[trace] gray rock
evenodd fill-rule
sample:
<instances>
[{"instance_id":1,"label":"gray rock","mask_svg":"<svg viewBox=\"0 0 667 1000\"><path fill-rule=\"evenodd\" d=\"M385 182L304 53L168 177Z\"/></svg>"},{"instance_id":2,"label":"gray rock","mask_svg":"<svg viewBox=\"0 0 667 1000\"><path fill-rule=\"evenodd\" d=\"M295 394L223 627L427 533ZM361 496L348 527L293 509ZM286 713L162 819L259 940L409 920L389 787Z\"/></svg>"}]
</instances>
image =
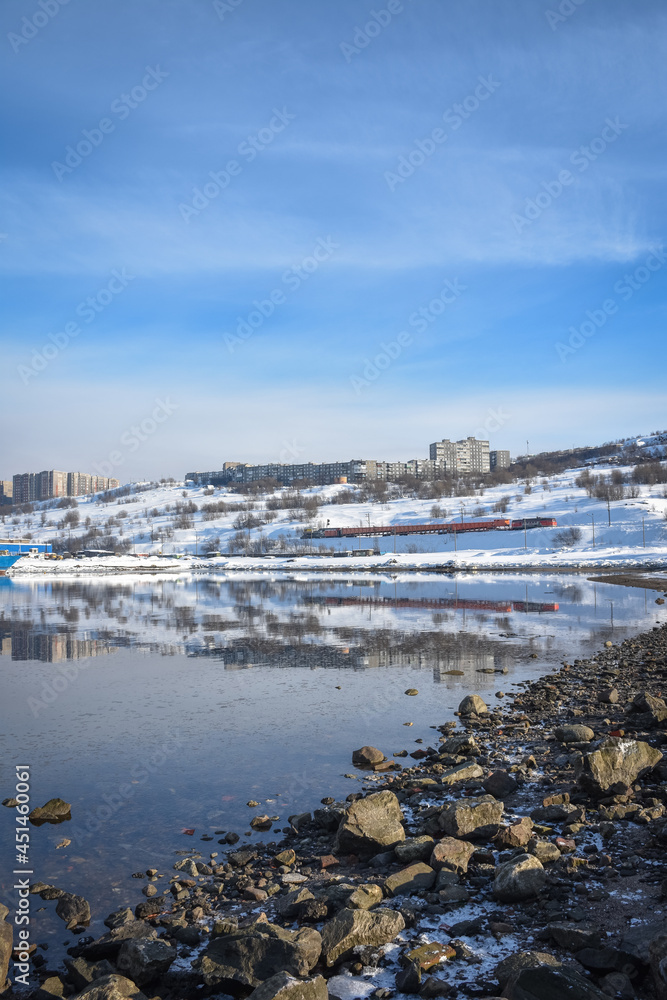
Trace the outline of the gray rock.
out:
<instances>
[{"instance_id":1,"label":"gray rock","mask_svg":"<svg viewBox=\"0 0 667 1000\"><path fill-rule=\"evenodd\" d=\"M635 926L626 931L622 938L619 946L620 950L644 965L650 965L649 944L655 939L663 935L667 935L667 922L664 918L660 920Z\"/></svg>"},{"instance_id":2,"label":"gray rock","mask_svg":"<svg viewBox=\"0 0 667 1000\"><path fill-rule=\"evenodd\" d=\"M399 912L387 909L378 909L373 911L357 910L344 908L322 927L322 954L327 966L331 967L338 961L349 956L357 945L377 946L391 942L405 927L404 919Z\"/></svg>"},{"instance_id":3,"label":"gray rock","mask_svg":"<svg viewBox=\"0 0 667 1000\"><path fill-rule=\"evenodd\" d=\"M131 908L125 907L111 913L104 921L104 923L108 928L113 929L135 921L135 916Z\"/></svg>"},{"instance_id":4,"label":"gray rock","mask_svg":"<svg viewBox=\"0 0 667 1000\"><path fill-rule=\"evenodd\" d=\"M44 807L37 807L30 812L29 819L33 824L38 826L46 822L56 824L71 819L71 805L60 798L54 798L45 803Z\"/></svg>"},{"instance_id":5,"label":"gray rock","mask_svg":"<svg viewBox=\"0 0 667 1000\"><path fill-rule=\"evenodd\" d=\"M177 956L176 950L164 940L131 940L126 942L121 946L116 962L118 970L125 974L140 986L153 980L167 971Z\"/></svg>"},{"instance_id":6,"label":"gray rock","mask_svg":"<svg viewBox=\"0 0 667 1000\"><path fill-rule=\"evenodd\" d=\"M306 977L318 961L322 945L320 934L312 928L301 928L296 931L290 931L269 923L257 923L249 927L213 938L202 955L193 965L200 971L207 986L218 986L228 980L234 983L255 988L273 975L277 969L296 977Z\"/></svg>"},{"instance_id":7,"label":"gray rock","mask_svg":"<svg viewBox=\"0 0 667 1000\"><path fill-rule=\"evenodd\" d=\"M608 1000L608 996L592 983L573 971L564 967L557 969L544 964L533 968L525 968L514 977L503 991L505 996L511 1000L570 1000Z\"/></svg>"},{"instance_id":8,"label":"gray rock","mask_svg":"<svg viewBox=\"0 0 667 1000\"><path fill-rule=\"evenodd\" d=\"M106 959L113 960L118 953L123 943L128 940L135 939L157 939L157 930L140 920L134 921L114 928L94 941L82 948L83 957L94 960Z\"/></svg>"},{"instance_id":9,"label":"gray rock","mask_svg":"<svg viewBox=\"0 0 667 1000\"><path fill-rule=\"evenodd\" d=\"M458 711L462 716L479 715L488 713L488 707L482 698L476 694L465 696L458 707Z\"/></svg>"},{"instance_id":10,"label":"gray rock","mask_svg":"<svg viewBox=\"0 0 667 1000\"><path fill-rule=\"evenodd\" d=\"M441 829L449 836L464 838L470 836L474 838L484 838L496 832L496 826L500 822L504 809L503 803L496 800L491 796L485 795L456 801L445 807L440 814L438 821Z\"/></svg>"},{"instance_id":11,"label":"gray rock","mask_svg":"<svg viewBox=\"0 0 667 1000\"><path fill-rule=\"evenodd\" d=\"M430 889L435 883L436 874L433 868L423 862L419 862L389 876L384 883L384 888L390 896L410 895L420 891Z\"/></svg>"},{"instance_id":12,"label":"gray rock","mask_svg":"<svg viewBox=\"0 0 667 1000\"><path fill-rule=\"evenodd\" d=\"M657 936L650 941L648 951L651 971L657 1000L667 1000L667 934L662 934Z\"/></svg>"},{"instance_id":13,"label":"gray rock","mask_svg":"<svg viewBox=\"0 0 667 1000\"><path fill-rule=\"evenodd\" d=\"M557 846L549 841L538 839L530 841L527 847L527 852L538 858L543 865L557 860L561 857L561 853Z\"/></svg>"},{"instance_id":14,"label":"gray rock","mask_svg":"<svg viewBox=\"0 0 667 1000\"><path fill-rule=\"evenodd\" d=\"M328 1000L326 980L321 976L300 980L283 971L272 976L255 989L250 996L249 1000Z\"/></svg>"},{"instance_id":15,"label":"gray rock","mask_svg":"<svg viewBox=\"0 0 667 1000\"><path fill-rule=\"evenodd\" d=\"M554 922L547 925L547 929L555 942L562 948L568 951L576 952L586 948L599 948L601 940L601 934L599 929L588 923L576 923L568 921Z\"/></svg>"},{"instance_id":16,"label":"gray rock","mask_svg":"<svg viewBox=\"0 0 667 1000\"><path fill-rule=\"evenodd\" d=\"M294 890L278 900L276 908L279 914L286 919L292 919L297 916L299 910L303 903L314 900L315 896L307 889L302 887Z\"/></svg>"},{"instance_id":17,"label":"gray rock","mask_svg":"<svg viewBox=\"0 0 667 1000\"><path fill-rule=\"evenodd\" d=\"M346 901L346 907L354 909L368 910L378 905L383 900L384 895L381 887L374 883L362 884L355 888Z\"/></svg>"},{"instance_id":18,"label":"gray rock","mask_svg":"<svg viewBox=\"0 0 667 1000\"><path fill-rule=\"evenodd\" d=\"M439 777L440 782L443 786L448 787L460 781L475 779L483 777L484 772L482 768L474 762L464 762L451 769L442 773Z\"/></svg>"},{"instance_id":19,"label":"gray rock","mask_svg":"<svg viewBox=\"0 0 667 1000\"><path fill-rule=\"evenodd\" d=\"M494 971L494 975L502 990L522 969L539 967L541 965L548 965L554 967L560 967L561 963L552 954L534 951L526 951L513 954L499 962Z\"/></svg>"},{"instance_id":20,"label":"gray rock","mask_svg":"<svg viewBox=\"0 0 667 1000\"><path fill-rule=\"evenodd\" d=\"M570 743L589 742L594 739L595 735L594 731L585 725L575 724L568 724L557 728L554 733L557 740L563 743Z\"/></svg>"},{"instance_id":21,"label":"gray rock","mask_svg":"<svg viewBox=\"0 0 667 1000\"><path fill-rule=\"evenodd\" d=\"M648 743L620 738L609 738L595 751L584 755L575 765L575 775L581 788L593 794L623 794L638 778L652 770L663 758L663 754Z\"/></svg>"},{"instance_id":22,"label":"gray rock","mask_svg":"<svg viewBox=\"0 0 667 1000\"><path fill-rule=\"evenodd\" d=\"M200 874L194 859L190 858L184 858L173 865L174 870L181 872L190 877L197 878Z\"/></svg>"},{"instance_id":23,"label":"gray rock","mask_svg":"<svg viewBox=\"0 0 667 1000\"><path fill-rule=\"evenodd\" d=\"M403 816L396 795L389 791L383 791L368 796L352 803L336 834L334 850L341 853L352 853L365 856L372 855L394 847L405 839L405 832L402 824Z\"/></svg>"},{"instance_id":24,"label":"gray rock","mask_svg":"<svg viewBox=\"0 0 667 1000\"><path fill-rule=\"evenodd\" d=\"M90 921L91 916L89 904L83 897L68 893L63 893L58 900L56 908L56 914L66 923L67 929L71 929L78 925L87 925Z\"/></svg>"},{"instance_id":25,"label":"gray rock","mask_svg":"<svg viewBox=\"0 0 667 1000\"><path fill-rule=\"evenodd\" d=\"M503 826L494 838L494 842L500 849L524 847L529 843L533 836L533 823L531 819L527 817L522 817L521 819L507 826Z\"/></svg>"},{"instance_id":26,"label":"gray rock","mask_svg":"<svg viewBox=\"0 0 667 1000\"><path fill-rule=\"evenodd\" d=\"M401 863L408 864L417 861L427 861L430 857L435 842L433 837L426 835L414 838L409 838L397 845L394 851L396 857Z\"/></svg>"},{"instance_id":27,"label":"gray rock","mask_svg":"<svg viewBox=\"0 0 667 1000\"><path fill-rule=\"evenodd\" d=\"M445 836L435 844L430 859L430 864L432 868L437 870L444 869L459 873L467 872L469 862L471 857L477 849L476 846L467 841Z\"/></svg>"},{"instance_id":28,"label":"gray rock","mask_svg":"<svg viewBox=\"0 0 667 1000\"><path fill-rule=\"evenodd\" d=\"M452 755L473 756L478 756L481 751L473 735L467 733L448 737L441 737L441 753Z\"/></svg>"},{"instance_id":29,"label":"gray rock","mask_svg":"<svg viewBox=\"0 0 667 1000\"><path fill-rule=\"evenodd\" d=\"M97 980L85 988L69 1000L123 1000L129 996L135 1000L146 1000L145 995L131 980L120 975L113 974Z\"/></svg>"},{"instance_id":30,"label":"gray rock","mask_svg":"<svg viewBox=\"0 0 667 1000\"><path fill-rule=\"evenodd\" d=\"M2 911L2 918L0 921L0 992L4 991L10 961L13 947L13 929L11 924L7 923L4 918L8 912L7 908L3 904Z\"/></svg>"},{"instance_id":31,"label":"gray rock","mask_svg":"<svg viewBox=\"0 0 667 1000\"><path fill-rule=\"evenodd\" d=\"M353 751L352 758L353 764L359 766L366 766L381 762L385 760L385 755L377 748L370 746L365 746L357 750Z\"/></svg>"},{"instance_id":32,"label":"gray rock","mask_svg":"<svg viewBox=\"0 0 667 1000\"><path fill-rule=\"evenodd\" d=\"M484 790L499 800L509 795L517 789L518 783L512 775L503 770L495 770L483 783Z\"/></svg>"},{"instance_id":33,"label":"gray rock","mask_svg":"<svg viewBox=\"0 0 667 1000\"><path fill-rule=\"evenodd\" d=\"M537 896L546 882L546 874L539 860L532 855L522 854L500 865L496 868L493 892L497 899L506 902L515 902Z\"/></svg>"},{"instance_id":34,"label":"gray rock","mask_svg":"<svg viewBox=\"0 0 667 1000\"><path fill-rule=\"evenodd\" d=\"M96 963L90 962L81 957L71 959L65 959L65 965L68 971L68 977L76 990L81 990L96 980L114 974L114 968L106 959Z\"/></svg>"}]
</instances>

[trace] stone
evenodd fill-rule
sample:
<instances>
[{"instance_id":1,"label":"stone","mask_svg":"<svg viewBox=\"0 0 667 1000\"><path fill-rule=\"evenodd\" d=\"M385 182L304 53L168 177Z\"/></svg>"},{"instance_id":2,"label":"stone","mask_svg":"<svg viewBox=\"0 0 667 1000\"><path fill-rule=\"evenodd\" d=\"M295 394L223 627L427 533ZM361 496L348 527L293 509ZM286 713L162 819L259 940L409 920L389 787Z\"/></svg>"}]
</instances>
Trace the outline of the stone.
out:
<instances>
[{"instance_id":1,"label":"stone","mask_svg":"<svg viewBox=\"0 0 667 1000\"><path fill-rule=\"evenodd\" d=\"M599 948L601 941L601 933L599 929L588 923L563 921L549 923L546 928L554 941L566 951L577 952L585 948Z\"/></svg>"},{"instance_id":2,"label":"stone","mask_svg":"<svg viewBox=\"0 0 667 1000\"><path fill-rule=\"evenodd\" d=\"M496 868L493 891L495 897L504 902L515 902L531 898L538 895L546 882L546 874L540 861L533 855L523 854L501 864Z\"/></svg>"},{"instance_id":3,"label":"stone","mask_svg":"<svg viewBox=\"0 0 667 1000\"><path fill-rule=\"evenodd\" d=\"M473 694L465 697L458 706L458 712L463 716L487 714L489 709L483 699L478 694Z\"/></svg>"},{"instance_id":4,"label":"stone","mask_svg":"<svg viewBox=\"0 0 667 1000\"><path fill-rule=\"evenodd\" d=\"M448 787L460 781L475 779L483 777L484 772L482 768L474 762L464 762L442 773L439 777L440 782L443 786Z\"/></svg>"},{"instance_id":5,"label":"stone","mask_svg":"<svg viewBox=\"0 0 667 1000\"><path fill-rule=\"evenodd\" d=\"M408 864L417 861L428 861L431 855L435 841L431 836L426 835L414 838L409 838L396 846L394 850L397 859L402 863Z\"/></svg>"},{"instance_id":6,"label":"stone","mask_svg":"<svg viewBox=\"0 0 667 1000\"><path fill-rule=\"evenodd\" d=\"M111 963L105 960L94 963L88 961L81 957L71 959L65 959L65 965L68 971L68 977L76 990L81 990L94 981L107 976L114 974L115 970Z\"/></svg>"},{"instance_id":7,"label":"stone","mask_svg":"<svg viewBox=\"0 0 667 1000\"><path fill-rule=\"evenodd\" d=\"M119 971L126 974L131 979L140 986L152 981L167 971L177 956L176 949L163 940L129 940L122 945L117 956L116 964Z\"/></svg>"},{"instance_id":8,"label":"stone","mask_svg":"<svg viewBox=\"0 0 667 1000\"><path fill-rule=\"evenodd\" d=\"M667 719L667 705L662 698L651 696L648 692L644 692L637 695L633 700L633 705L637 711L650 714L655 720L661 722Z\"/></svg>"},{"instance_id":9,"label":"stone","mask_svg":"<svg viewBox=\"0 0 667 1000\"><path fill-rule=\"evenodd\" d=\"M419 946L406 953L405 960L409 962L417 962L422 971L427 971L444 962L457 956L454 948L449 945L443 945L437 942L431 942Z\"/></svg>"},{"instance_id":10,"label":"stone","mask_svg":"<svg viewBox=\"0 0 667 1000\"><path fill-rule=\"evenodd\" d=\"M349 808L337 831L334 847L335 852L369 856L394 847L405 839L405 832L402 823L403 817L397 797L392 791L382 791L353 802Z\"/></svg>"},{"instance_id":11,"label":"stone","mask_svg":"<svg viewBox=\"0 0 667 1000\"><path fill-rule=\"evenodd\" d=\"M54 997L63 997L65 992L65 987L61 979L56 976L51 976L42 982L35 996L35 1000L53 1000Z\"/></svg>"},{"instance_id":12,"label":"stone","mask_svg":"<svg viewBox=\"0 0 667 1000\"><path fill-rule=\"evenodd\" d=\"M195 878L200 875L195 862L192 858L184 858L173 865L174 870L181 872L190 877Z\"/></svg>"},{"instance_id":13,"label":"stone","mask_svg":"<svg viewBox=\"0 0 667 1000\"><path fill-rule=\"evenodd\" d=\"M70 1000L123 1000L129 996L135 1000L146 1000L144 993L140 991L137 985L129 979L121 975L111 974L93 982Z\"/></svg>"},{"instance_id":14,"label":"stone","mask_svg":"<svg viewBox=\"0 0 667 1000\"><path fill-rule=\"evenodd\" d=\"M496 832L495 828L500 821L504 810L503 802L499 802L489 795L482 796L459 800L445 807L440 814L438 821L441 829L449 836L464 838L469 836L483 838Z\"/></svg>"},{"instance_id":15,"label":"stone","mask_svg":"<svg viewBox=\"0 0 667 1000\"><path fill-rule=\"evenodd\" d=\"M303 903L314 900L315 896L307 889L302 887L294 890L278 900L276 906L278 913L283 917L287 919L292 919L297 916Z\"/></svg>"},{"instance_id":16,"label":"stone","mask_svg":"<svg viewBox=\"0 0 667 1000\"><path fill-rule=\"evenodd\" d=\"M509 795L517 789L518 784L514 777L503 770L496 770L490 774L482 784L485 791L498 799L502 799Z\"/></svg>"},{"instance_id":17,"label":"stone","mask_svg":"<svg viewBox=\"0 0 667 1000\"><path fill-rule=\"evenodd\" d=\"M385 760L385 755L377 748L370 746L365 746L357 750L353 751L352 758L353 764L357 766L366 766L381 762Z\"/></svg>"},{"instance_id":18,"label":"stone","mask_svg":"<svg viewBox=\"0 0 667 1000\"><path fill-rule=\"evenodd\" d=\"M303 927L296 931L287 930L267 922L257 922L251 926L213 938L200 958L194 963L194 967L201 972L206 986L218 986L228 980L237 985L255 988L275 974L276 968L295 977L306 977L318 961L322 945L320 934L315 929Z\"/></svg>"},{"instance_id":19,"label":"stone","mask_svg":"<svg viewBox=\"0 0 667 1000\"><path fill-rule=\"evenodd\" d=\"M533 836L533 821L528 817L522 817L521 819L507 826L503 826L494 838L494 842L500 849L526 847Z\"/></svg>"},{"instance_id":20,"label":"stone","mask_svg":"<svg viewBox=\"0 0 667 1000\"><path fill-rule=\"evenodd\" d=\"M410 696L417 696L418 694L418 689L414 688L410 688L405 690L405 695Z\"/></svg>"},{"instance_id":21,"label":"stone","mask_svg":"<svg viewBox=\"0 0 667 1000\"><path fill-rule=\"evenodd\" d=\"M466 733L441 738L441 749L442 753L451 755L474 756L478 756L481 752L473 734Z\"/></svg>"},{"instance_id":22,"label":"stone","mask_svg":"<svg viewBox=\"0 0 667 1000\"><path fill-rule=\"evenodd\" d=\"M598 700L600 703L615 704L619 701L619 691L614 687L610 687L599 690L598 694Z\"/></svg>"},{"instance_id":23,"label":"stone","mask_svg":"<svg viewBox=\"0 0 667 1000\"><path fill-rule=\"evenodd\" d=\"M68 893L63 893L58 899L56 907L56 913L66 924L68 931L78 925L88 925L90 921L91 915L89 903L81 896Z\"/></svg>"},{"instance_id":24,"label":"stone","mask_svg":"<svg viewBox=\"0 0 667 1000\"><path fill-rule=\"evenodd\" d=\"M594 731L585 725L573 724L568 724L557 728L554 732L555 737L559 742L566 743L580 743L589 742L594 739L595 735Z\"/></svg>"},{"instance_id":25,"label":"stone","mask_svg":"<svg viewBox=\"0 0 667 1000\"><path fill-rule=\"evenodd\" d=\"M435 998L446 997L450 996L452 989L450 984L446 981L433 976L429 976L423 982L419 991L419 996L425 1000L435 1000ZM494 998L485 998L485 1000L494 1000Z\"/></svg>"},{"instance_id":26,"label":"stone","mask_svg":"<svg viewBox=\"0 0 667 1000\"><path fill-rule=\"evenodd\" d=\"M649 962L657 1000L667 1000L667 934L661 934L651 940L648 947Z\"/></svg>"},{"instance_id":27,"label":"stone","mask_svg":"<svg viewBox=\"0 0 667 1000\"><path fill-rule=\"evenodd\" d=\"M281 971L272 976L255 989L250 995L249 1000L328 1000L326 980L321 976L304 979L296 979L287 972Z\"/></svg>"},{"instance_id":28,"label":"stone","mask_svg":"<svg viewBox=\"0 0 667 1000\"><path fill-rule=\"evenodd\" d=\"M435 870L422 861L389 876L384 883L384 888L390 896L411 895L422 890L428 890L434 885L436 876Z\"/></svg>"},{"instance_id":29,"label":"stone","mask_svg":"<svg viewBox=\"0 0 667 1000\"><path fill-rule=\"evenodd\" d=\"M30 813L28 818L33 824L38 826L44 823L49 823L56 824L71 819L71 805L60 798L55 798L46 802L44 806L34 808Z\"/></svg>"},{"instance_id":30,"label":"stone","mask_svg":"<svg viewBox=\"0 0 667 1000\"><path fill-rule=\"evenodd\" d=\"M404 919L400 912L383 908L370 911L356 909L344 908L322 927L322 955L328 967L332 966L338 961L351 955L355 947L362 945L374 947L389 943L406 927Z\"/></svg>"},{"instance_id":31,"label":"stone","mask_svg":"<svg viewBox=\"0 0 667 1000\"><path fill-rule=\"evenodd\" d=\"M593 984L571 969L563 967L557 969L547 965L539 965L532 968L524 968L507 985L503 992L509 1000L566 1000L608 1000L608 996Z\"/></svg>"},{"instance_id":32,"label":"stone","mask_svg":"<svg viewBox=\"0 0 667 1000\"><path fill-rule=\"evenodd\" d=\"M610 794L625 794L638 778L651 771L663 760L663 753L644 742L621 738L611 737L604 741L598 750L584 755L575 763L575 776L581 788L595 795Z\"/></svg>"},{"instance_id":33,"label":"stone","mask_svg":"<svg viewBox=\"0 0 667 1000\"><path fill-rule=\"evenodd\" d=\"M547 965L560 968L561 963L552 955L548 953L533 951L514 953L499 962L494 971L494 975L502 990L522 969L533 968L543 965Z\"/></svg>"},{"instance_id":34,"label":"stone","mask_svg":"<svg viewBox=\"0 0 667 1000\"><path fill-rule=\"evenodd\" d=\"M438 893L439 897L440 903L449 908L467 903L470 899L470 894L464 886L460 885L450 885L440 889Z\"/></svg>"},{"instance_id":35,"label":"stone","mask_svg":"<svg viewBox=\"0 0 667 1000\"><path fill-rule=\"evenodd\" d=\"M384 895L381 887L374 883L361 884L351 893L346 902L347 908L368 910L378 905L383 900Z\"/></svg>"},{"instance_id":36,"label":"stone","mask_svg":"<svg viewBox=\"0 0 667 1000\"><path fill-rule=\"evenodd\" d=\"M13 948L13 926L3 918L8 914L7 908L3 906L2 919L0 919L0 992L4 991L6 981Z\"/></svg>"},{"instance_id":37,"label":"stone","mask_svg":"<svg viewBox=\"0 0 667 1000\"><path fill-rule=\"evenodd\" d=\"M150 938L157 939L157 931L142 920L134 920L134 921L114 928L94 941L82 947L82 953L84 957L94 960L105 959L114 960L124 942L131 939Z\"/></svg>"},{"instance_id":38,"label":"stone","mask_svg":"<svg viewBox=\"0 0 667 1000\"><path fill-rule=\"evenodd\" d=\"M618 947L624 953L644 965L649 965L650 961L649 946L651 942L659 937L667 934L667 919L663 919L647 924L641 924L626 930Z\"/></svg>"},{"instance_id":39,"label":"stone","mask_svg":"<svg viewBox=\"0 0 667 1000\"><path fill-rule=\"evenodd\" d=\"M527 848L527 852L538 858L542 864L553 862L557 860L561 857L561 853L557 846L549 841L538 839L530 841Z\"/></svg>"},{"instance_id":40,"label":"stone","mask_svg":"<svg viewBox=\"0 0 667 1000\"><path fill-rule=\"evenodd\" d=\"M398 991L405 994L413 994L418 992L422 979L422 970L418 961L407 961L404 966L397 973L395 977L395 986Z\"/></svg>"},{"instance_id":41,"label":"stone","mask_svg":"<svg viewBox=\"0 0 667 1000\"><path fill-rule=\"evenodd\" d=\"M467 872L469 862L471 857L477 849L473 844L467 841L445 836L435 844L430 859L430 864L433 869L438 870L444 869L462 874Z\"/></svg>"},{"instance_id":42,"label":"stone","mask_svg":"<svg viewBox=\"0 0 667 1000\"><path fill-rule=\"evenodd\" d=\"M113 929L135 921L135 917L132 909L128 907L124 907L110 914L104 921L104 923L108 928Z\"/></svg>"}]
</instances>

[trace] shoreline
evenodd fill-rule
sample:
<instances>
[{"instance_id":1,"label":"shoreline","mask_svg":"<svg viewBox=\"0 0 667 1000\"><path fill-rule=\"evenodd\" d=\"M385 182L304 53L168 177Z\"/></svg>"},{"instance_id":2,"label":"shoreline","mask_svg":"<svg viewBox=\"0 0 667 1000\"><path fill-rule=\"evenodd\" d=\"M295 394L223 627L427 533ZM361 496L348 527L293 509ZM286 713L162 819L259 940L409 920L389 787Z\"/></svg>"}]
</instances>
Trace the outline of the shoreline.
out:
<instances>
[{"instance_id":1,"label":"shoreline","mask_svg":"<svg viewBox=\"0 0 667 1000\"><path fill-rule=\"evenodd\" d=\"M589 1000L616 995L652 999L667 992L660 970L667 948L667 812L667 708L659 697L667 687L667 624L603 648L587 660L574 659L484 711L476 695L461 702L459 724L440 725L431 745L406 758L353 768L364 780L363 790L338 803L324 798L321 810L290 817L281 842L244 844L223 854L178 851L177 870L148 869L143 875L144 901L107 919L108 933L95 943L81 936L71 952L69 981L56 969L41 971L70 993L91 1000L102 997L100 973L125 975L148 997L246 995L268 976L260 955L271 954L277 972L288 967L303 983L266 982L256 1000L330 997L453 996L540 996L547 988L579 990L568 994ZM604 775L590 765L602 753L607 757ZM631 764L637 744L645 770ZM255 817L255 829L270 818Z\"/></svg>"}]
</instances>

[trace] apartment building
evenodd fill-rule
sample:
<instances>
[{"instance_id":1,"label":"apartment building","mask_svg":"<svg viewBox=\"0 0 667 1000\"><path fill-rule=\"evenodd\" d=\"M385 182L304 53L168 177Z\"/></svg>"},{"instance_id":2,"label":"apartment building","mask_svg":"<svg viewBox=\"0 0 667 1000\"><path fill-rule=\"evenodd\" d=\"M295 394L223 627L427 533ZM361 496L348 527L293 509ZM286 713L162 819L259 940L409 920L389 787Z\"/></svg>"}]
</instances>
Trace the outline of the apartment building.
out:
<instances>
[{"instance_id":1,"label":"apartment building","mask_svg":"<svg viewBox=\"0 0 667 1000\"><path fill-rule=\"evenodd\" d=\"M491 471L494 471L498 469L508 469L511 463L509 450L492 450L489 454Z\"/></svg>"},{"instance_id":2,"label":"apartment building","mask_svg":"<svg viewBox=\"0 0 667 1000\"><path fill-rule=\"evenodd\" d=\"M17 504L26 503L68 496L79 496L116 488L120 485L118 480L99 476L55 470L47 470L37 473L14 474L11 486L12 503Z\"/></svg>"},{"instance_id":3,"label":"apartment building","mask_svg":"<svg viewBox=\"0 0 667 1000\"><path fill-rule=\"evenodd\" d=\"M485 473L490 472L490 458L489 441L481 440L469 436L465 439L454 442L448 439L432 443L429 447L429 458L433 461L444 463L448 472L470 473L474 472Z\"/></svg>"}]
</instances>

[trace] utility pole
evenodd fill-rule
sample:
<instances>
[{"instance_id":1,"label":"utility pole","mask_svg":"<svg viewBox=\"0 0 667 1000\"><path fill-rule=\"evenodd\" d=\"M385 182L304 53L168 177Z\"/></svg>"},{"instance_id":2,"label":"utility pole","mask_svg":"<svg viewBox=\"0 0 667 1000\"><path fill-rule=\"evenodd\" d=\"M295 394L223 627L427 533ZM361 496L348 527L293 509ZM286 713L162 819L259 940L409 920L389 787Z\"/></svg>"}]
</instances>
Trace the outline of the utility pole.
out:
<instances>
[{"instance_id":1,"label":"utility pole","mask_svg":"<svg viewBox=\"0 0 667 1000\"><path fill-rule=\"evenodd\" d=\"M527 527L526 520L524 517L524 550L527 550Z\"/></svg>"},{"instance_id":2,"label":"utility pole","mask_svg":"<svg viewBox=\"0 0 667 1000\"><path fill-rule=\"evenodd\" d=\"M645 536L645 518L643 514L642 516L642 531L643 543L643 547L646 547Z\"/></svg>"},{"instance_id":3,"label":"utility pole","mask_svg":"<svg viewBox=\"0 0 667 1000\"><path fill-rule=\"evenodd\" d=\"M595 548L595 535L594 526L595 528L594 521L594 516L593 514L589 514L592 520L592 547Z\"/></svg>"},{"instance_id":4,"label":"utility pole","mask_svg":"<svg viewBox=\"0 0 667 1000\"><path fill-rule=\"evenodd\" d=\"M610 527L611 525L611 516L610 503L610 499L611 498L607 497L608 517L608 523Z\"/></svg>"}]
</instances>

